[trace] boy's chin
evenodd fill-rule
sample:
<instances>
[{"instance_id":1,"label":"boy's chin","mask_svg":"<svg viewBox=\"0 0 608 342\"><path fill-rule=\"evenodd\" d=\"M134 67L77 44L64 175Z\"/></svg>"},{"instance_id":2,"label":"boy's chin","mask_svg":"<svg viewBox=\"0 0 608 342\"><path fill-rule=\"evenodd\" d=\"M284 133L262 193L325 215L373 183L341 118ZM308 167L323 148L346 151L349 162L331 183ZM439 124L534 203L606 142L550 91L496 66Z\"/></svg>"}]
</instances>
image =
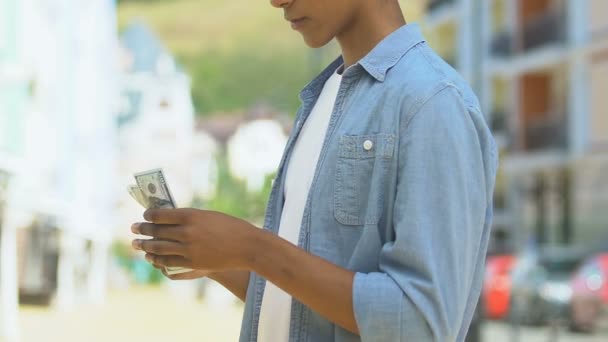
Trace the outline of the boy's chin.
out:
<instances>
[{"instance_id":1,"label":"boy's chin","mask_svg":"<svg viewBox=\"0 0 608 342\"><path fill-rule=\"evenodd\" d=\"M328 44L332 39L332 37L326 38L328 37L321 37L311 36L303 34L303 38L306 44L311 48L320 48Z\"/></svg>"}]
</instances>

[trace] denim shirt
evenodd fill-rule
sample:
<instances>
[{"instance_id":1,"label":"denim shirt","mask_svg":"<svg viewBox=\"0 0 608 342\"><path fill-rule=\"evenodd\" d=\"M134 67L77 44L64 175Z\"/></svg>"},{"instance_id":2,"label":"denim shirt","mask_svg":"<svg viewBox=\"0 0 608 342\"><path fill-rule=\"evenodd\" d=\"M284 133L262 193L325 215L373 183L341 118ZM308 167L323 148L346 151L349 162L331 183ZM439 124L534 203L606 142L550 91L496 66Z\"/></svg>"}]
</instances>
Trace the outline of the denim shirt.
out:
<instances>
[{"instance_id":1,"label":"denim shirt","mask_svg":"<svg viewBox=\"0 0 608 342\"><path fill-rule=\"evenodd\" d=\"M479 297L492 218L492 198L497 167L497 149L475 95L460 75L434 53L425 42L418 25L410 24L402 27L384 39L365 57L345 71L323 144L304 212L298 246L355 273L353 288L354 315L360 332L357 336L334 324L294 299L291 308L290 342L409 341L464 341ZM264 228L277 234L284 199L285 170L299 133L326 81L343 62L338 58L300 93L301 104L272 188L266 213ZM253 272L250 278L240 338L241 342L255 342L265 281Z\"/></svg>"}]
</instances>

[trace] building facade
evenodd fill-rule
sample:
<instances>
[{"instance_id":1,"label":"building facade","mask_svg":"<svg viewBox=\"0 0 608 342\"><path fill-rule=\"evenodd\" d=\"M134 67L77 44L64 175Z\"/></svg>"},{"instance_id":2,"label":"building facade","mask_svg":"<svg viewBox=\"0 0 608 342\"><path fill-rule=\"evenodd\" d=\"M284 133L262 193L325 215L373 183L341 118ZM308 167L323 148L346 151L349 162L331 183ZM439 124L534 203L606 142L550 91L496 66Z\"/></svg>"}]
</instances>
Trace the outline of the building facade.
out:
<instances>
[{"instance_id":1,"label":"building facade","mask_svg":"<svg viewBox=\"0 0 608 342\"><path fill-rule=\"evenodd\" d=\"M68 310L81 301L98 303L104 299L109 246L113 237L111 228L114 224L117 142L115 135L116 82L113 78L116 73L116 25L114 0L79 1L67 0L1 0L0 5L0 166L3 182L2 199L4 206L0 221L2 229L0 284L2 312L0 336L9 339L18 338L18 299L49 303Z\"/></svg>"},{"instance_id":2,"label":"building facade","mask_svg":"<svg viewBox=\"0 0 608 342\"><path fill-rule=\"evenodd\" d=\"M18 323L17 319L18 305L18 295L16 255L16 230L5 222L10 180L14 175L18 167L19 162L23 155L24 126L23 121L28 96L27 81L25 74L25 68L22 58L23 52L19 45L18 33L22 25L22 7L20 2L16 0L3 0L0 4L0 227L1 231L0 240L0 336L9 339L18 337L18 331L15 327Z\"/></svg>"},{"instance_id":3,"label":"building facade","mask_svg":"<svg viewBox=\"0 0 608 342\"><path fill-rule=\"evenodd\" d=\"M606 187L608 176L606 165L608 128L608 99L605 94L608 86L608 2L601 0L436 0L428 2L425 23L432 44L443 46L439 51L448 61L457 55L455 66L474 85L501 150L501 163L495 197L495 239L508 238L509 249L516 250L532 240L542 244L587 244L604 239L608 220L605 209L608 205Z\"/></svg>"}]
</instances>

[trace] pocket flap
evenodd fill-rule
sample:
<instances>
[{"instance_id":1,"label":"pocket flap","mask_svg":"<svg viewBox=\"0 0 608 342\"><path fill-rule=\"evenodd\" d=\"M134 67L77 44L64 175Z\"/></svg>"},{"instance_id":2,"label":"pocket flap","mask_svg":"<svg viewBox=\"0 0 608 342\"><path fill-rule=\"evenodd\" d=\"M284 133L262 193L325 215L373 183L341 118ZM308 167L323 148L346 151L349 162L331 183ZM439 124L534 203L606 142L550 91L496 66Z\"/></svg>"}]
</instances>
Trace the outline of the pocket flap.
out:
<instances>
[{"instance_id":1,"label":"pocket flap","mask_svg":"<svg viewBox=\"0 0 608 342\"><path fill-rule=\"evenodd\" d=\"M373 158L377 156L389 159L393 157L394 149L395 135L389 134L378 134L374 135L345 135L340 137L339 144L339 157L343 158L360 159Z\"/></svg>"}]
</instances>

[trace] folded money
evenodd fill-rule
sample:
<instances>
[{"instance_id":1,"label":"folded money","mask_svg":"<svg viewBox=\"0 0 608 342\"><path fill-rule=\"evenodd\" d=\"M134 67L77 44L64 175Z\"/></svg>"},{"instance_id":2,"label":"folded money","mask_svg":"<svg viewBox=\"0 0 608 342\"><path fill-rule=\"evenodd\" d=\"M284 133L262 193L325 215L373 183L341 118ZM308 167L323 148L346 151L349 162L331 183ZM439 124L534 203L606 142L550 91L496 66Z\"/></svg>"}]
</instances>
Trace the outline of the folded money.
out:
<instances>
[{"instance_id":1,"label":"folded money","mask_svg":"<svg viewBox=\"0 0 608 342\"><path fill-rule=\"evenodd\" d=\"M162 169L155 169L135 174L136 185L130 185L128 188L129 192L133 198L145 208L149 209L153 208L172 209L177 207L168 186ZM184 273L192 271L191 269L179 267L165 267L165 271L169 275Z\"/></svg>"},{"instance_id":2,"label":"folded money","mask_svg":"<svg viewBox=\"0 0 608 342\"><path fill-rule=\"evenodd\" d=\"M130 194L142 207L146 208L150 207L149 206L144 196L139 187L140 186L134 185L129 185L127 188Z\"/></svg>"}]
</instances>

